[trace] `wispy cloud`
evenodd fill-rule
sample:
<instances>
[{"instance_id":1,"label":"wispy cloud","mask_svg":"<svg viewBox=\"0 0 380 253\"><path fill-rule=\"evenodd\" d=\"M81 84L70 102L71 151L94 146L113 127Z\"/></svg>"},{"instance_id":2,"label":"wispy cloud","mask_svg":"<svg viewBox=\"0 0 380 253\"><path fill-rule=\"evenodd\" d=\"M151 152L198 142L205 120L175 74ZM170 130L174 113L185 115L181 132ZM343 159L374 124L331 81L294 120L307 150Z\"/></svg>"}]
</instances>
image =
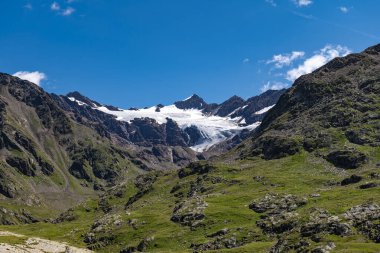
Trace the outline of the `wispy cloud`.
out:
<instances>
[{"instance_id":1,"label":"wispy cloud","mask_svg":"<svg viewBox=\"0 0 380 253\"><path fill-rule=\"evenodd\" d=\"M344 6L340 6L342 7L339 7L339 10L343 13L348 13L349 12L349 8Z\"/></svg>"},{"instance_id":2,"label":"wispy cloud","mask_svg":"<svg viewBox=\"0 0 380 253\"><path fill-rule=\"evenodd\" d=\"M20 71L13 74L13 76L15 76L21 79L29 81L36 84L36 85L40 86L41 81L47 79L47 77L44 73L37 71L32 72L26 71Z\"/></svg>"},{"instance_id":3,"label":"wispy cloud","mask_svg":"<svg viewBox=\"0 0 380 253\"><path fill-rule=\"evenodd\" d=\"M289 66L291 64L297 59L302 58L305 54L305 52L301 51L293 51L293 52L286 54L282 54L274 55L271 60L269 60L265 63L269 64L274 63L276 68L281 68L285 66Z\"/></svg>"},{"instance_id":4,"label":"wispy cloud","mask_svg":"<svg viewBox=\"0 0 380 253\"><path fill-rule=\"evenodd\" d=\"M289 86L288 85L287 83L279 82L268 82L263 86L262 86L260 90L262 91L260 92L264 92L268 90L278 90L283 89Z\"/></svg>"},{"instance_id":5,"label":"wispy cloud","mask_svg":"<svg viewBox=\"0 0 380 253\"><path fill-rule=\"evenodd\" d=\"M318 20L312 15L310 15L302 13L295 11L291 11L291 13L299 17L306 19L313 20Z\"/></svg>"},{"instance_id":6,"label":"wispy cloud","mask_svg":"<svg viewBox=\"0 0 380 253\"><path fill-rule=\"evenodd\" d=\"M264 1L274 7L278 6L277 5L275 1L273 0L266 0Z\"/></svg>"},{"instance_id":7,"label":"wispy cloud","mask_svg":"<svg viewBox=\"0 0 380 253\"><path fill-rule=\"evenodd\" d=\"M297 67L289 70L286 75L286 79L292 82L302 75L310 73L316 69L322 66L331 60L337 57L345 56L351 52L348 48L340 45L334 46L330 45L326 45L326 46L318 51L312 56L308 58L301 64Z\"/></svg>"},{"instance_id":8,"label":"wispy cloud","mask_svg":"<svg viewBox=\"0 0 380 253\"><path fill-rule=\"evenodd\" d=\"M299 7L304 7L312 4L314 2L311 0L293 0L293 3L297 5Z\"/></svg>"},{"instance_id":9,"label":"wispy cloud","mask_svg":"<svg viewBox=\"0 0 380 253\"><path fill-rule=\"evenodd\" d=\"M28 10L32 10L33 9L33 5L30 3L28 3L23 6L23 7Z\"/></svg>"},{"instance_id":10,"label":"wispy cloud","mask_svg":"<svg viewBox=\"0 0 380 253\"><path fill-rule=\"evenodd\" d=\"M62 15L65 16L69 16L75 12L75 9L71 7L68 7L62 11Z\"/></svg>"},{"instance_id":11,"label":"wispy cloud","mask_svg":"<svg viewBox=\"0 0 380 253\"><path fill-rule=\"evenodd\" d=\"M249 63L250 61L250 59L249 58L245 58L245 60L244 58L242 62L245 63Z\"/></svg>"},{"instance_id":12,"label":"wispy cloud","mask_svg":"<svg viewBox=\"0 0 380 253\"><path fill-rule=\"evenodd\" d=\"M55 11L59 11L61 7L60 6L57 2L53 2L50 7L51 9L51 10Z\"/></svg>"},{"instance_id":13,"label":"wispy cloud","mask_svg":"<svg viewBox=\"0 0 380 253\"><path fill-rule=\"evenodd\" d=\"M69 6L65 8L62 8L60 4L57 2L53 2L50 7L51 10L58 13L60 15L64 16L68 16L72 15L75 11L75 9L73 7ZM67 0L66 3L69 3L67 4L74 2L74 0Z\"/></svg>"}]
</instances>

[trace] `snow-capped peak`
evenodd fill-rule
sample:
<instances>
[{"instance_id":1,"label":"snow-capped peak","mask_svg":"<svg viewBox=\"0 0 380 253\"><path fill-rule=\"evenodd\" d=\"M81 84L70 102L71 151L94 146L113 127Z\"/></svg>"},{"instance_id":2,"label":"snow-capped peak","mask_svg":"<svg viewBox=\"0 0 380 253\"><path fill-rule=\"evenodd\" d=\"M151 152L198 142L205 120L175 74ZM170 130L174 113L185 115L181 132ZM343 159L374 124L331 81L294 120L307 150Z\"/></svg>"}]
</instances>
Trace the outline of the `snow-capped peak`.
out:
<instances>
[{"instance_id":1,"label":"snow-capped peak","mask_svg":"<svg viewBox=\"0 0 380 253\"><path fill-rule=\"evenodd\" d=\"M233 136L240 133L243 129L254 130L260 123L262 117L258 117L271 109L274 105L269 106L255 112L251 115L258 115L257 120L252 120L246 121L245 110L248 105L243 102L238 101L241 105L230 113L220 116L216 112L212 113L214 107L219 105L213 104L208 105L202 98L195 94L185 100L176 102L172 105L165 106L160 104L159 105L141 109L137 108L129 109L121 109L114 107L99 104L83 96L77 95L67 97L70 101L75 102L80 106L88 106L93 109L101 111L107 114L114 115L117 120L128 122L132 124L135 119L148 118L155 120L159 124L166 124L169 119L173 120L185 134L187 129L195 126L202 138L194 144L191 148L196 151L201 152L206 150L212 146ZM81 100L82 96L84 101Z\"/></svg>"}]
</instances>

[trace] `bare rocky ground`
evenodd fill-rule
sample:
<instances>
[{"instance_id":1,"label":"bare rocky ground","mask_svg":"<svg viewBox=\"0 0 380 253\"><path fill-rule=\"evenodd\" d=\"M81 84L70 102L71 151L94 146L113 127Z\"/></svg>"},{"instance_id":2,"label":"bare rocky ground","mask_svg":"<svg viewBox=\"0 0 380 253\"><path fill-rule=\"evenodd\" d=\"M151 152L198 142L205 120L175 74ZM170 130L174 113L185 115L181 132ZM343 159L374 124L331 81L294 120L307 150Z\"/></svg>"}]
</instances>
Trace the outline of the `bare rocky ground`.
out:
<instances>
[{"instance_id":1,"label":"bare rocky ground","mask_svg":"<svg viewBox=\"0 0 380 253\"><path fill-rule=\"evenodd\" d=\"M43 239L36 237L31 237L29 238L22 235L6 231L0 231L0 237L13 237L21 239L19 240L25 239L23 244L19 243L15 244L5 243L0 243L0 253L60 253L89 253L94 252L87 249L83 249L71 246L65 243Z\"/></svg>"}]
</instances>

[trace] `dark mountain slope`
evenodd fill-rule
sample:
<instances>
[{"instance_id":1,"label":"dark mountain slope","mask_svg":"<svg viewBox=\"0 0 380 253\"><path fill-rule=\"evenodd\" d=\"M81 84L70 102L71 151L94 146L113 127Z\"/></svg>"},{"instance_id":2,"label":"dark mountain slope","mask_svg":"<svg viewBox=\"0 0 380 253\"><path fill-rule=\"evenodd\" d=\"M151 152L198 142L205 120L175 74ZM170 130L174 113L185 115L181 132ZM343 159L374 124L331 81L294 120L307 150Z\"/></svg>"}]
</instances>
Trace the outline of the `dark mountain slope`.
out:
<instances>
[{"instance_id":1,"label":"dark mountain slope","mask_svg":"<svg viewBox=\"0 0 380 253\"><path fill-rule=\"evenodd\" d=\"M135 159L124 149L114 144L91 129L70 119L50 95L34 84L6 74L0 74L0 155L1 159L0 166L0 198L9 204L22 205L26 204L32 206L38 205L45 206L47 211L51 208L61 210L94 194L94 190L98 190L111 183L115 183L123 178L129 173L138 169L129 160Z\"/></svg>"},{"instance_id":2,"label":"dark mountain slope","mask_svg":"<svg viewBox=\"0 0 380 253\"><path fill-rule=\"evenodd\" d=\"M261 125L242 150L244 156L262 154L269 159L296 153L304 149L310 151L320 148L330 148L337 144L348 142L361 145L380 146L380 44L366 50L359 54L352 54L342 58L337 58L310 74L303 76L296 80L292 88L287 91L279 100L275 107L267 113ZM356 155L353 150L351 155Z\"/></svg>"}]
</instances>

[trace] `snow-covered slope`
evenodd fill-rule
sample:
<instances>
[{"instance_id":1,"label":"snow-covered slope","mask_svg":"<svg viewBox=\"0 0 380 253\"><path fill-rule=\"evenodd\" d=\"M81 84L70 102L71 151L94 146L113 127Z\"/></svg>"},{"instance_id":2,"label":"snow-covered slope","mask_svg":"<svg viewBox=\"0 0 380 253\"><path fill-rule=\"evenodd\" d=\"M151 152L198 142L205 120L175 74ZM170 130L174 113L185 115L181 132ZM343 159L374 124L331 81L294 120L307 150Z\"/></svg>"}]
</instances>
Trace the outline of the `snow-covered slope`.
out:
<instances>
[{"instance_id":1,"label":"snow-covered slope","mask_svg":"<svg viewBox=\"0 0 380 253\"><path fill-rule=\"evenodd\" d=\"M189 127L194 126L198 129L202 136L201 142L194 145L191 148L196 151L201 152L206 150L213 145L225 140L239 133L244 129L254 130L261 122L255 122L251 124L247 125L243 117L236 117L232 118L230 115L223 117L203 112L203 109L197 109L193 108L189 109L181 109L174 105L170 105L161 107L155 106L144 109L133 109L125 110L121 109L117 110L111 110L105 106L99 106L93 103L90 105L73 97L69 97L69 100L77 102L81 106L86 105L102 112L116 116L117 120L129 122L137 118L152 118L160 124L166 123L168 118L169 118L176 122L181 129L184 130ZM264 113L272 107L272 105L255 113L260 114ZM183 101L187 101L191 98L188 98ZM243 107L237 109L244 109Z\"/></svg>"}]
</instances>

